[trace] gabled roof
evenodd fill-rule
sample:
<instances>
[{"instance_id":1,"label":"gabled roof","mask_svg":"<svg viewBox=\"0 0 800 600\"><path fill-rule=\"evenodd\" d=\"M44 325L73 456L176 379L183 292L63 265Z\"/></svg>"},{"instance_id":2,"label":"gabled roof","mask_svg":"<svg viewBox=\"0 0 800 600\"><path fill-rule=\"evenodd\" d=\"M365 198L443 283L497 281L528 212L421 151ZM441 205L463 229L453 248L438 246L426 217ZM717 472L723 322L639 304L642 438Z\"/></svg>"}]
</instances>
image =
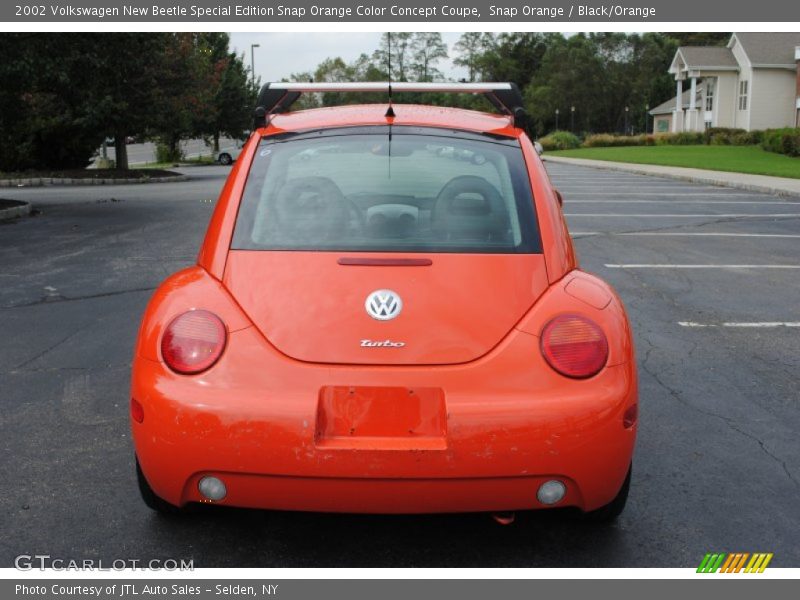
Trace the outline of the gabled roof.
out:
<instances>
[{"instance_id":1,"label":"gabled roof","mask_svg":"<svg viewBox=\"0 0 800 600\"><path fill-rule=\"evenodd\" d=\"M677 74L679 63L682 70L739 70L739 65L732 50L737 40L753 68L796 68L795 48L800 46L800 32L738 32L733 34L726 47L706 46L682 46L678 48L669 70L673 74Z\"/></svg>"},{"instance_id":2,"label":"gabled roof","mask_svg":"<svg viewBox=\"0 0 800 600\"><path fill-rule=\"evenodd\" d=\"M796 68L795 48L800 45L800 32L770 32L766 33L752 32L738 32L733 34L727 48L732 48L736 39L738 40L753 67L771 67Z\"/></svg>"},{"instance_id":3,"label":"gabled roof","mask_svg":"<svg viewBox=\"0 0 800 600\"><path fill-rule=\"evenodd\" d=\"M683 62L689 70L714 69L724 70L737 69L738 65L731 49L727 47L701 46L681 46L676 53L676 58L680 55Z\"/></svg>"},{"instance_id":4,"label":"gabled roof","mask_svg":"<svg viewBox=\"0 0 800 600\"><path fill-rule=\"evenodd\" d=\"M655 107L648 112L652 115L670 114L675 110L676 104L676 97L674 97L669 100ZM682 106L684 109L688 109L690 105L690 99L691 89L684 91L681 97L682 99ZM700 104L704 87L702 83L696 87L696 106L700 108Z\"/></svg>"}]
</instances>

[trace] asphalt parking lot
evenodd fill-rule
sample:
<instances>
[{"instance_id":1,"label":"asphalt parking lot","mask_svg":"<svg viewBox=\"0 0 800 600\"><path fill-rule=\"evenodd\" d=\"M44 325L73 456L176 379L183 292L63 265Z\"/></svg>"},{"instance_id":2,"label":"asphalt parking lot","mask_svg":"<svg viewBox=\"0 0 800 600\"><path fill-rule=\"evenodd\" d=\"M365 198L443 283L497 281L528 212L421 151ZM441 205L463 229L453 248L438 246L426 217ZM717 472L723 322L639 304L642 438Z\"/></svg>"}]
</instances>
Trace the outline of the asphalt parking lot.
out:
<instances>
[{"instance_id":1,"label":"asphalt parking lot","mask_svg":"<svg viewBox=\"0 0 800 600\"><path fill-rule=\"evenodd\" d=\"M196 567L600 567L696 566L706 552L774 552L773 567L800 565L800 200L621 173L554 164L547 167L566 200L564 205L583 268L610 280L625 301L636 333L641 403L640 427L629 506L615 526L598 528L550 513L522 515L513 526L501 527L484 515L406 516L327 515L236 510L204 510L180 519L163 519L143 507L136 488L128 426L129 365L139 319L151 292L168 273L192 263L228 168L186 169L192 178L184 183L104 187L33 188L4 191L2 196L32 201L41 214L0 226L0 482L0 566L9 567L19 554L45 554L64 559L193 559Z\"/></svg>"}]
</instances>

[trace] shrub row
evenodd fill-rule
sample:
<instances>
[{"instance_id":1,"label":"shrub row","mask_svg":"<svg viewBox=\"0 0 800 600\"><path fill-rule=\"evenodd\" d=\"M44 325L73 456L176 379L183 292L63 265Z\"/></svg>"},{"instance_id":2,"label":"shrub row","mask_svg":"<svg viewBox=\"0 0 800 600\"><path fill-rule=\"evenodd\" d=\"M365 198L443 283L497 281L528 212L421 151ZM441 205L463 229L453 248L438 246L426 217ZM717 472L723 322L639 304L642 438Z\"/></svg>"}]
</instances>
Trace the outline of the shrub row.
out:
<instances>
[{"instance_id":1,"label":"shrub row","mask_svg":"<svg viewBox=\"0 0 800 600\"><path fill-rule=\"evenodd\" d=\"M800 128L786 128L782 129L774 129L764 131L760 142L763 149L772 152L780 153L795 157L800 156Z\"/></svg>"},{"instance_id":2,"label":"shrub row","mask_svg":"<svg viewBox=\"0 0 800 600\"><path fill-rule=\"evenodd\" d=\"M539 141L545 151L574 149L581 147L581 140L573 133L565 131L555 131L537 140Z\"/></svg>"},{"instance_id":3,"label":"shrub row","mask_svg":"<svg viewBox=\"0 0 800 600\"><path fill-rule=\"evenodd\" d=\"M546 150L567 149L581 147L606 147L672 145L760 145L764 150L794 156L800 156L800 128L789 128L760 131L746 131L742 129L726 128L711 128L703 132L686 132L627 136L612 134L588 134L581 145L579 138L568 132L555 132L540 140Z\"/></svg>"},{"instance_id":4,"label":"shrub row","mask_svg":"<svg viewBox=\"0 0 800 600\"><path fill-rule=\"evenodd\" d=\"M644 134L632 136L627 136L607 134L595 134L587 136L583 144L584 147L600 147L633 146L678 145L695 145L705 143L703 133L695 132L683 132L671 134Z\"/></svg>"}]
</instances>

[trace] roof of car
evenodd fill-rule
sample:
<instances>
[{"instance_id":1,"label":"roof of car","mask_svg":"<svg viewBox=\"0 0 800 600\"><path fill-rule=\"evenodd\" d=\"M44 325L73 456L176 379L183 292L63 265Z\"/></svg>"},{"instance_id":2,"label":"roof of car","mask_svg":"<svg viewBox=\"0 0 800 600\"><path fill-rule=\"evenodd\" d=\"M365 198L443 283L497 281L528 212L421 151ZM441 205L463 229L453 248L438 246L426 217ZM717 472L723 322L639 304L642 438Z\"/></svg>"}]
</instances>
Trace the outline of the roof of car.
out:
<instances>
[{"instance_id":1,"label":"roof of car","mask_svg":"<svg viewBox=\"0 0 800 600\"><path fill-rule=\"evenodd\" d=\"M427 105L393 104L394 117L386 117L388 103L349 105L305 110L274 115L264 133L275 133L275 129L283 131L295 131L349 126L389 124L447 128L503 135L516 138L518 131L513 127L511 117L505 115L493 114L471 110Z\"/></svg>"}]
</instances>

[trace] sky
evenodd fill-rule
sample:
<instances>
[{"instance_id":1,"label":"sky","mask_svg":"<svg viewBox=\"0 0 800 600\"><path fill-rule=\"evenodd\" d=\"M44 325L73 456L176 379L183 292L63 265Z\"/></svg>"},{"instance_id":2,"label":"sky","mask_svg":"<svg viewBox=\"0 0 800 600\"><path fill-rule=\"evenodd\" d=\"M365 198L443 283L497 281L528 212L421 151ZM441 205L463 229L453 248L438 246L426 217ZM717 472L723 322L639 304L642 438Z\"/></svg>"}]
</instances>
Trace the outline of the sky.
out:
<instances>
[{"instance_id":1,"label":"sky","mask_svg":"<svg viewBox=\"0 0 800 600\"><path fill-rule=\"evenodd\" d=\"M291 33L256 33L234 32L230 33L232 50L239 54L244 54L245 65L249 70L251 61L250 44L259 44L260 48L255 48L255 70L262 82L277 81L294 73L313 71L320 62L327 58L340 57L348 63L355 59L362 53L371 54L379 45L381 32ZM466 76L466 70L453 65L450 59L440 62L439 69L449 78L457 79ZM461 33L443 32L442 36L450 54Z\"/></svg>"}]
</instances>

